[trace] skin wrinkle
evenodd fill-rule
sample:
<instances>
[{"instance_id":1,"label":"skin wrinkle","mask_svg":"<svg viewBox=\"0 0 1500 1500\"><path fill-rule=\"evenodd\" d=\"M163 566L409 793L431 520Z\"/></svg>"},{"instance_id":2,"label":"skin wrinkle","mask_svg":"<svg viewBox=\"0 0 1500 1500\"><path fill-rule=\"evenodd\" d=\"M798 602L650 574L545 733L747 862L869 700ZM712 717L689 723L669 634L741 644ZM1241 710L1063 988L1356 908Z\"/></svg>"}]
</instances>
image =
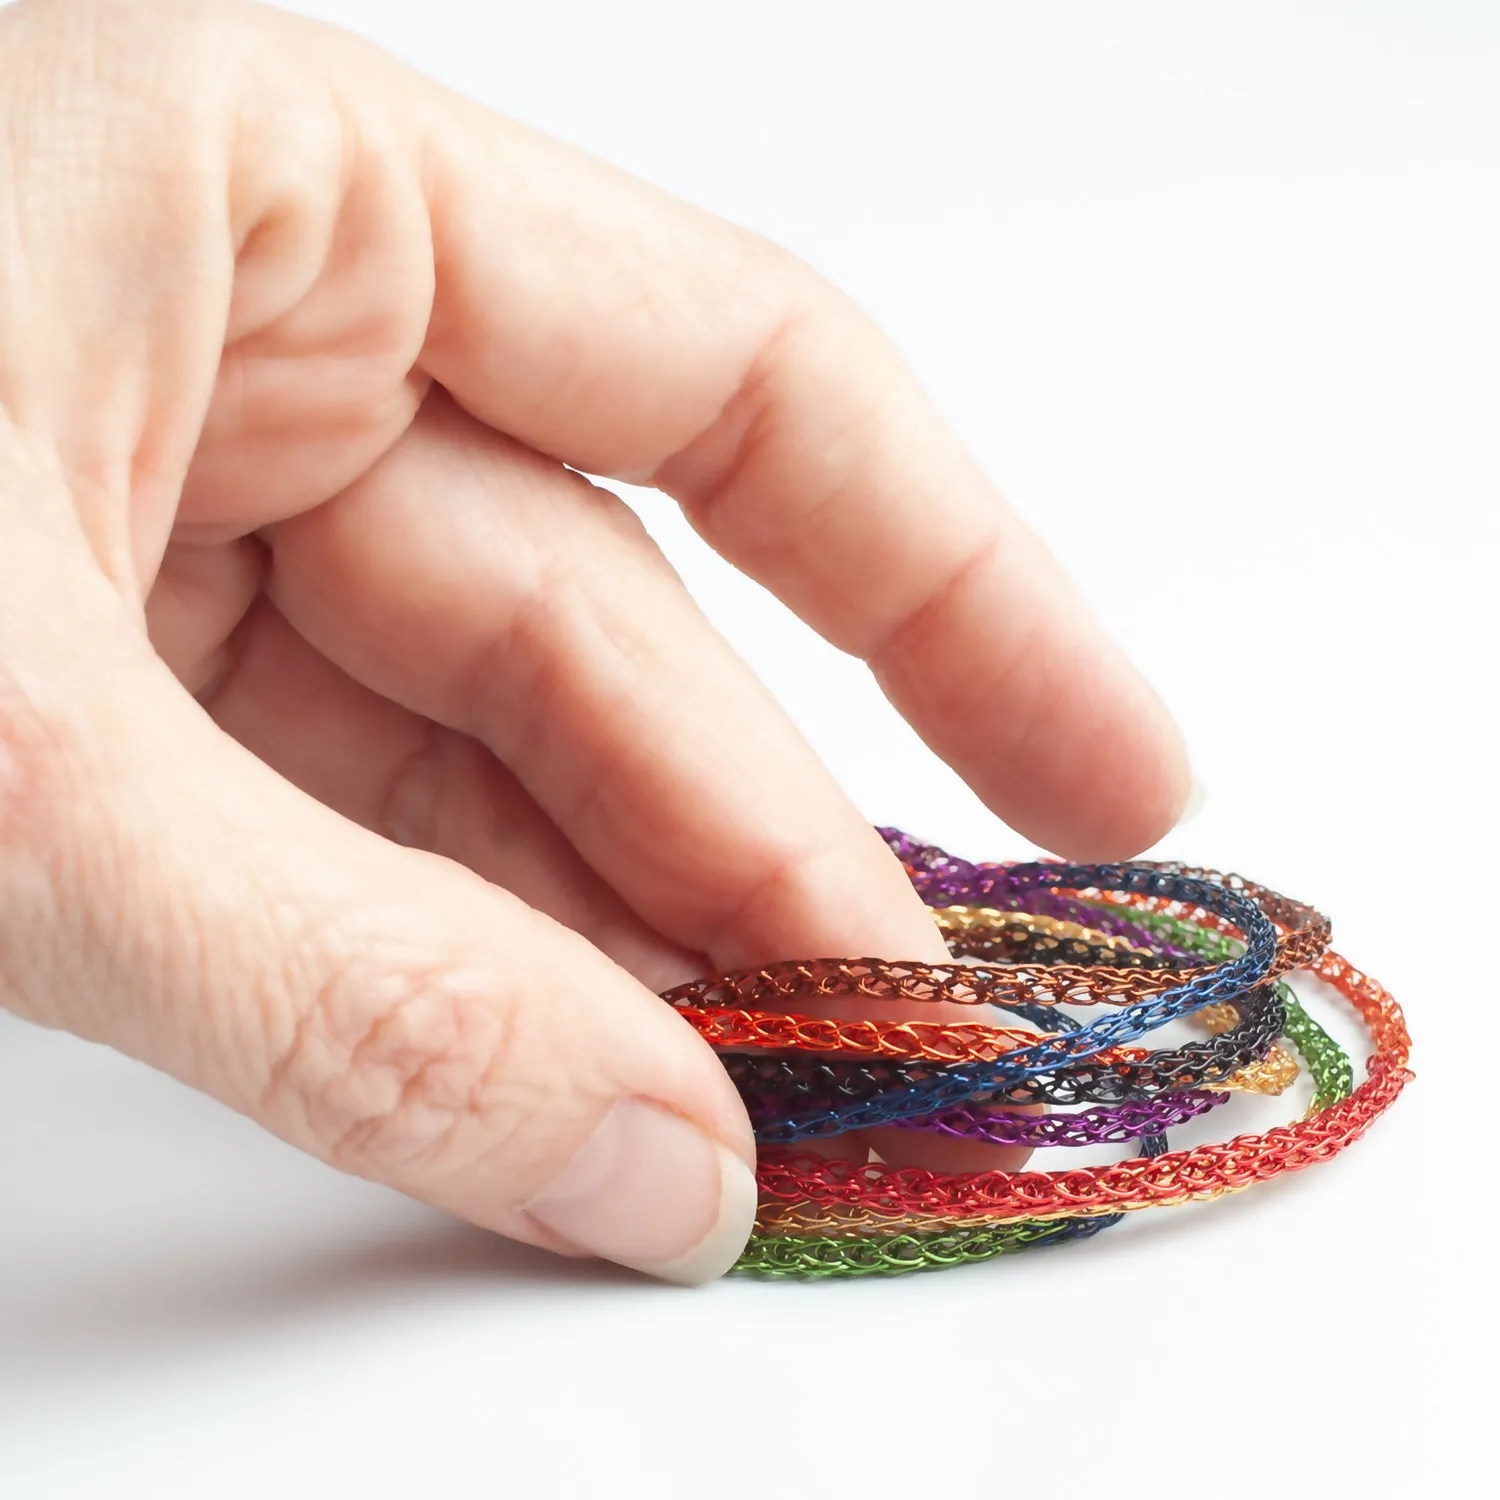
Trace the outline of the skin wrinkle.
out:
<instances>
[{"instance_id":1,"label":"skin wrinkle","mask_svg":"<svg viewBox=\"0 0 1500 1500\"><path fill-rule=\"evenodd\" d=\"M790 305L757 353L738 389L720 414L720 423L739 404L751 409L731 452L700 477L690 477L682 486L682 503L698 532L745 571L764 580L787 576L786 559L818 552L823 531L840 532L836 519L844 509L858 513L860 503L849 498L876 487L860 475L869 455L857 440L860 430L879 432L886 441L895 424L881 419L895 394L885 382L867 396L871 408L845 413L839 427L819 434L823 452L816 461L821 469L829 465L828 450L841 451L834 474L820 474L816 494L799 489L794 507L777 506L772 525L766 526L754 507L745 507L740 490L754 490L753 476L762 465L772 473L785 464L786 435L778 427L795 401L795 392L779 389L796 363L791 352L800 339L813 353L835 343L839 318L848 321L862 339L870 339L874 332L859 314L827 290L820 296L805 296ZM820 626L837 647L861 656L864 652L842 627L836 633ZM764 537L752 541L745 522L756 518ZM673 483L668 465L659 470L669 490ZM711 448L711 429L696 442ZM829 597L819 598L819 612L826 616ZM691 449L681 454L691 472Z\"/></svg>"},{"instance_id":2,"label":"skin wrinkle","mask_svg":"<svg viewBox=\"0 0 1500 1500\"><path fill-rule=\"evenodd\" d=\"M530 663L533 657L516 649L530 616L560 613L557 591L552 587L551 560L539 561L535 577L512 598L502 620L497 620L475 652L465 682L456 695L462 729L487 743L505 747L501 758L510 764L523 744L528 730L527 720L500 712L496 683L508 683L507 697L521 696L515 663L517 656ZM546 730L547 698L535 685L542 666L536 664L527 679L526 701L533 711L528 718L531 733Z\"/></svg>"},{"instance_id":3,"label":"skin wrinkle","mask_svg":"<svg viewBox=\"0 0 1500 1500\"><path fill-rule=\"evenodd\" d=\"M333 925L327 900L310 900L304 891L286 891L276 883L274 865L245 889L231 890L224 899L233 905L232 919L225 923L223 911L214 914L212 964L188 1004L201 1005L201 997L219 995L220 1000L196 1026L183 1025L190 1040L204 1033L215 1049L213 1068L231 1082L222 1095L234 1107L250 1114L270 1087L264 1081L270 1058L292 1045L300 1018L299 997L318 965L320 946ZM183 882L190 903L203 900L191 882ZM310 1136L304 1131L286 1136L305 1145ZM245 1016L251 1015L247 1043Z\"/></svg>"},{"instance_id":4,"label":"skin wrinkle","mask_svg":"<svg viewBox=\"0 0 1500 1500\"><path fill-rule=\"evenodd\" d=\"M1004 541L999 528L995 527L977 538L973 549L942 578L935 583L927 596L902 615L883 624L879 632L868 645L860 647L858 653L878 675L882 672L884 658L902 658L905 638L909 635L919 635L931 615L938 614L958 595L964 584L996 559L1002 551ZM1015 663L1009 659L997 674L1003 679L1010 678Z\"/></svg>"},{"instance_id":5,"label":"skin wrinkle","mask_svg":"<svg viewBox=\"0 0 1500 1500\"><path fill-rule=\"evenodd\" d=\"M395 1099L360 1118L334 1140L329 1159L336 1165L403 1173L442 1161L450 1152L462 1126L477 1123L502 1152L515 1131L493 1130L490 1100L499 1093L494 1080L504 1075L508 1061L510 1027L496 1026L497 1040L479 1037L472 1023L473 1003L444 995L440 980L377 1014L352 1048L340 1080L339 1093L363 1094L366 1078L371 1095L387 1094L386 1077L395 1084ZM428 1010L435 1000L442 1010L442 1019L435 1023ZM461 1084L457 1090L446 1073L456 1065ZM406 1032L421 1036L423 1045L415 1047ZM423 1012L413 1025L411 1012Z\"/></svg>"},{"instance_id":6,"label":"skin wrinkle","mask_svg":"<svg viewBox=\"0 0 1500 1500\"><path fill-rule=\"evenodd\" d=\"M815 853L810 848L786 850L772 857L771 863L765 866L763 854L745 862L751 867L762 867L764 871L741 896L734 899L728 915L705 935L695 932L693 945L711 955L717 950L723 934L744 922L746 915L760 904L759 898L783 884L789 889L798 884L798 868L804 872ZM599 730L598 739L601 745L611 744L616 737L607 732L607 726L617 718L627 721L639 712L641 685L654 681L627 652L619 652L619 660L629 663L633 676L631 682L615 684L607 702L595 697L591 702L591 716ZM593 775L578 777L578 791L573 801L556 813L556 820L564 827L578 828L589 826L589 811L602 803L607 788L606 766L601 764ZM514 740L508 750L524 760L532 757L518 749ZM532 722L543 727L547 716L543 709ZM543 706L549 699L549 692L541 691L535 696ZM628 745L636 738L626 733L618 738Z\"/></svg>"},{"instance_id":7,"label":"skin wrinkle","mask_svg":"<svg viewBox=\"0 0 1500 1500\"><path fill-rule=\"evenodd\" d=\"M290 975L289 993L303 994L289 1040L270 1062L258 1103L261 1114L274 1121L299 1123L301 1139L332 1164L368 1176L408 1169L467 1117L465 1105L480 1078L506 1056L511 1028L492 1004L499 994L482 1000L468 980L442 961L408 956L404 963L384 964L371 952L337 954L338 942L321 931L312 952L319 976L310 986L303 974ZM457 1090L440 1076L451 1065L463 1081ZM425 1110L443 1124L436 1133L418 1117ZM493 1025L475 1027L482 1014Z\"/></svg>"},{"instance_id":8,"label":"skin wrinkle","mask_svg":"<svg viewBox=\"0 0 1500 1500\"><path fill-rule=\"evenodd\" d=\"M281 321L311 293L326 270L338 222L346 205L348 156L345 126L326 95L316 95L317 107L297 109L297 128L284 138L296 140L296 152L266 151L267 137L275 139L287 128L256 90L239 89L230 116L231 143L225 195L236 271L235 284L228 309L225 339L230 346L258 336ZM310 167L329 171L336 186L332 192L297 191L306 186ZM246 272L259 269L261 263L275 268L275 277L258 276L247 286ZM280 89L274 99L284 104L288 90ZM267 160L278 165L273 175L264 171ZM296 177L289 176L287 164L295 162ZM276 300L267 300L271 288L278 292ZM259 306L249 305L252 295L260 299Z\"/></svg>"},{"instance_id":9,"label":"skin wrinkle","mask_svg":"<svg viewBox=\"0 0 1500 1500\"><path fill-rule=\"evenodd\" d=\"M458 701L469 705L464 727L486 743L503 745L506 763L540 759L536 744L552 735L551 704L571 697L569 676L574 667L569 654L548 646L559 639L576 639L580 620L592 623L594 644L613 650L613 661L625 670L613 681L607 703L591 696L590 717L602 729L634 708L641 683L649 680L640 663L611 631L602 629L585 593L574 588L570 569L557 558L547 559L535 582L518 598L489 642L477 651L469 683ZM520 697L512 656L532 664L526 679L526 714L502 714L496 703L496 684L506 683L506 698ZM554 820L566 826L576 826L573 818L599 799L604 766L580 778L578 805L565 816L554 812ZM610 743L613 736L602 732L596 736L601 747ZM549 616L569 623L547 629Z\"/></svg>"},{"instance_id":10,"label":"skin wrinkle","mask_svg":"<svg viewBox=\"0 0 1500 1500\"><path fill-rule=\"evenodd\" d=\"M817 857L814 850L789 847L773 855L759 855L754 862L763 871L744 888L744 894L730 906L722 919L711 925L700 939L700 946L711 957L726 950L725 935L738 928L747 931L762 931L761 923L749 921L750 914L764 907L773 911L782 903L772 898L785 891L795 899L800 898L800 886L804 884L806 867ZM766 954L768 960L779 958L778 954Z\"/></svg>"},{"instance_id":11,"label":"skin wrinkle","mask_svg":"<svg viewBox=\"0 0 1500 1500\"><path fill-rule=\"evenodd\" d=\"M244 430L243 413L253 407L254 403L249 393L251 389L253 354L246 354L238 340L234 343L226 343L222 351L209 404L204 413L203 427L206 432L212 424L214 436L221 439L241 436Z\"/></svg>"},{"instance_id":12,"label":"skin wrinkle","mask_svg":"<svg viewBox=\"0 0 1500 1500\"><path fill-rule=\"evenodd\" d=\"M919 636L932 619L953 604L965 585L1001 555L1006 542L998 527L980 540L972 552L936 585L930 594L914 609L895 622L868 649L865 658L882 685L889 683L894 693L917 692L905 663L911 654L905 648L908 638ZM1006 655L987 670L987 681L999 681L1001 694L1010 700L1010 690L1024 678L1037 659L1036 647L1043 622L1028 616L1001 636L1007 643ZM1007 729L1023 728L1028 715L1025 701L1007 721ZM997 632L989 635L991 649L998 649Z\"/></svg>"},{"instance_id":13,"label":"skin wrinkle","mask_svg":"<svg viewBox=\"0 0 1500 1500\"><path fill-rule=\"evenodd\" d=\"M715 421L725 424L736 407L747 405L751 409L727 458L711 462L709 474L676 482L671 467L686 464L691 476L694 446L712 446L714 425L657 470L651 481L676 492L694 528L741 570L761 579L774 579L786 572L785 561L819 550L820 533L842 531L837 518L860 511L860 494L875 487L862 471L870 460L865 450L849 451L839 463L840 472L820 485L816 497L800 491L790 517L780 510L762 540L752 541L745 528L745 513L721 519L719 512L732 509L759 466L774 467L776 443L785 439L775 425L788 400L773 388L791 362L787 350L801 334L814 349L831 342L835 318L848 315L863 338L876 335L857 310L844 309L834 293L823 300L792 306L778 322L769 340L759 349L742 382ZM886 409L899 410L898 392L884 383L872 397L872 410L846 416L841 437L867 427L888 438L898 424L881 418ZM837 648L868 661L876 645L857 637L842 623L829 622L830 589L818 599L819 628ZM889 628L882 622L873 626L875 644L884 638ZM859 610L844 608L840 613L858 618ZM931 598L912 607L918 613Z\"/></svg>"},{"instance_id":14,"label":"skin wrinkle","mask_svg":"<svg viewBox=\"0 0 1500 1500\"><path fill-rule=\"evenodd\" d=\"M528 848L545 847L553 838L564 844L567 859L578 859L583 883L598 882L597 892L591 895L569 880L565 889L556 886L550 874L539 889L530 889L518 870L511 881L517 895L581 935L655 992L706 972L706 960L674 944L655 931L566 842L556 824L515 779L513 773L479 741L454 734L480 787L465 785L462 768L444 781L439 833L431 847L439 853L466 849L474 827L470 798L481 799L491 828L485 846L500 862L526 859Z\"/></svg>"},{"instance_id":15,"label":"skin wrinkle","mask_svg":"<svg viewBox=\"0 0 1500 1500\"><path fill-rule=\"evenodd\" d=\"M639 482L675 494L696 531L713 545L716 513L769 442L776 404L761 394L777 377L786 346L807 314L802 308L789 305L759 342L734 387L705 426ZM733 448L710 466L715 472L679 485L673 475L674 468L695 469L697 450L714 448L721 431L734 431ZM730 418L742 407L748 407L748 416L732 423Z\"/></svg>"},{"instance_id":16,"label":"skin wrinkle","mask_svg":"<svg viewBox=\"0 0 1500 1500\"><path fill-rule=\"evenodd\" d=\"M483 782L478 794L484 806L487 824L486 847L498 860L512 864L526 857L530 838L533 850L556 841L565 847L564 859L577 859L583 884L598 883L593 893L569 880L566 892L554 887L550 873L542 891L526 890L522 880L512 877L517 894L577 932L656 993L707 971L707 961L702 954L692 954L655 931L568 843L555 821L530 797L511 771L478 740L464 737L462 744L473 772ZM458 831L441 836L441 849L464 849L473 827L472 811L462 795L466 789L458 776L446 783L441 824L446 830L456 824Z\"/></svg>"},{"instance_id":17,"label":"skin wrinkle","mask_svg":"<svg viewBox=\"0 0 1500 1500\"><path fill-rule=\"evenodd\" d=\"M616 722L627 722L638 713L639 686L650 682L650 677L628 653L619 652L619 660L628 664L630 681L615 681L607 698L595 694L590 703L590 714L599 731L600 757L592 775L578 776L574 798L551 814L561 827L578 829L594 826L590 815L594 809L603 807L608 781L609 764L602 748L615 742L616 736L608 732ZM559 660L550 670L560 680L566 677L567 666ZM636 737L626 734L618 737L629 744ZM608 639L608 632L600 630L596 634ZM535 723L541 728L543 719L539 716ZM549 670L544 666L539 676Z\"/></svg>"},{"instance_id":18,"label":"skin wrinkle","mask_svg":"<svg viewBox=\"0 0 1500 1500\"><path fill-rule=\"evenodd\" d=\"M334 980L326 978L306 993L296 1012L292 1033L285 1047L270 1063L258 1100L258 1113L285 1131L289 1115L302 1126L296 1133L304 1140L319 1138L312 1116L311 1101L319 1096L296 1083L295 1075L310 1068L309 1060L314 1043L328 1030L327 1019L331 1006L330 993Z\"/></svg>"}]
</instances>

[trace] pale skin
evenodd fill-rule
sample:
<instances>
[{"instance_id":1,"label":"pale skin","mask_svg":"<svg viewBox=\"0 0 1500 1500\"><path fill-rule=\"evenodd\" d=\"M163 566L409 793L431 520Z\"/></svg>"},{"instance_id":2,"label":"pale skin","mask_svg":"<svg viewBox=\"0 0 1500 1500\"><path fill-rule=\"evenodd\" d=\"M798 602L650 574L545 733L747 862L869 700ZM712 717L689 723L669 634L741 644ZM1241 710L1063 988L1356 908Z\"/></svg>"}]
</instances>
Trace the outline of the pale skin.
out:
<instances>
[{"instance_id":1,"label":"pale skin","mask_svg":"<svg viewBox=\"0 0 1500 1500\"><path fill-rule=\"evenodd\" d=\"M202 0L25 0L0 14L0 1003L24 1017L117 1047L211 1094L306 1151L515 1239L694 1282L725 1270L749 1226L742 1178L754 1148L743 1109L710 1050L653 992L690 975L788 957L871 954L941 960L945 948L898 866L765 690L706 621L626 505L575 471L661 488L714 548L870 670L897 707L988 806L1028 837L1071 858L1125 858L1172 827L1190 778L1177 729L865 317L788 253L448 93L354 38L264 9ZM876 1147L896 1161L1008 1163L1011 1156L887 1132Z\"/></svg>"}]
</instances>

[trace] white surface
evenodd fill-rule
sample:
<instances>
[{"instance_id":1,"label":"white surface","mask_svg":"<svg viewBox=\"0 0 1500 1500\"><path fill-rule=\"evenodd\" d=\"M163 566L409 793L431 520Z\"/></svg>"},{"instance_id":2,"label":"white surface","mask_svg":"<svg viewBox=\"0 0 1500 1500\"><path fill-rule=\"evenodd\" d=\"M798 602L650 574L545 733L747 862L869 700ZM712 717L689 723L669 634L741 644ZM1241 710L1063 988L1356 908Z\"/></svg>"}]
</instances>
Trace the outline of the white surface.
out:
<instances>
[{"instance_id":1,"label":"white surface","mask_svg":"<svg viewBox=\"0 0 1500 1500\"><path fill-rule=\"evenodd\" d=\"M1334 1165L1222 1204L1137 1219L1084 1246L891 1283L805 1287L733 1282L690 1294L516 1250L314 1164L175 1084L84 1046L0 1020L0 1494L19 1500L104 1496L697 1495L990 1492L1159 1494L1478 1494L1477 1471L1428 1488L1417 1471L1427 1411L1448 1390L1429 1287L1445 1274L1406 1214L1424 1205L1425 1119L1444 1065L1441 1028L1494 1002L1492 979L1459 983L1460 954L1433 952L1431 896L1409 888L1402 866L1423 860L1444 892L1496 893L1463 871L1495 855L1493 598L1497 543L1499 11L1487 4L680 4L324 4L317 6L471 93L788 244L854 293L894 335L998 479L1050 540L1182 718L1210 797L1205 812L1161 849L1244 871L1330 910L1340 948L1386 980L1410 1009L1420 1080L1371 1136ZM861 674L702 551L661 500L643 509L709 611L785 701L866 811L982 856L1022 849L933 762ZM1286 1111L1270 1100L1242 1117L1258 1125Z\"/></svg>"}]
</instances>

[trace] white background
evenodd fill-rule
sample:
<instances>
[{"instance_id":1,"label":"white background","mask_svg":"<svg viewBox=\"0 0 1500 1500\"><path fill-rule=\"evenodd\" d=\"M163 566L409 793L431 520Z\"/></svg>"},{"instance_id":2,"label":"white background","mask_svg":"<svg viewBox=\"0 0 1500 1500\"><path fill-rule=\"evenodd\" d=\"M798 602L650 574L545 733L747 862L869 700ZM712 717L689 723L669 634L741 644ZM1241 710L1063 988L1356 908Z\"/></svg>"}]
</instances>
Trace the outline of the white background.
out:
<instances>
[{"instance_id":1,"label":"white background","mask_svg":"<svg viewBox=\"0 0 1500 1500\"><path fill-rule=\"evenodd\" d=\"M468 93L784 242L854 294L892 334L992 473L1054 546L1184 722L1209 805L1160 849L1244 872L1329 910L1340 949L1391 984L1412 1018L1419 1080L1369 1138L1331 1166L1217 1205L1138 1218L1084 1246L904 1281L806 1287L729 1282L689 1294L507 1248L379 1189L336 1176L174 1084L81 1044L0 1021L0 1492L7 1497L520 1495L1085 1494L1471 1495L1479 1475L1420 1478L1423 1429L1457 1369L1443 1369L1458 1243L1479 1227L1455 1212L1431 1242L1418 1214L1439 1197L1424 1175L1463 1152L1423 1133L1445 1063L1482 1055L1450 1040L1496 1001L1483 950L1494 945L1494 751L1500 317L1500 8L1486 3L1035 4L981 3L326 2L303 8L349 24ZM869 814L985 858L1023 850L907 732L862 673L707 555L660 498L642 509L714 619L745 652ZM1296 1101L1233 1104L1240 1129L1284 1118ZM1438 932L1444 902L1468 912L1469 939Z\"/></svg>"}]
</instances>

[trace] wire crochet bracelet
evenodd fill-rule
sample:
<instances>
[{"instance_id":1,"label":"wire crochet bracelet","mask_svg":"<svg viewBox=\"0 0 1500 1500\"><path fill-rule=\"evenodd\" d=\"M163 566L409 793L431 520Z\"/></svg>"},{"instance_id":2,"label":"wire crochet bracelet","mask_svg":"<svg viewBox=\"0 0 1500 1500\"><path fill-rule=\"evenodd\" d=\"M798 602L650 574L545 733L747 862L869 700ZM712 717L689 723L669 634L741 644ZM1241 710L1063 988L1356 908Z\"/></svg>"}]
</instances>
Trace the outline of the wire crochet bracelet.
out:
<instances>
[{"instance_id":1,"label":"wire crochet bracelet","mask_svg":"<svg viewBox=\"0 0 1500 1500\"><path fill-rule=\"evenodd\" d=\"M1234 876L1178 865L971 864L891 830L882 830L957 956L972 961L941 965L836 958L781 964L681 985L664 996L716 1047L752 1113L761 1142L758 1228L736 1269L775 1278L884 1274L962 1263L1088 1236L1133 1210L1213 1198L1327 1159L1359 1137L1408 1082L1409 1039L1397 1004L1380 985L1327 950L1329 924L1311 908ZM875 1123L998 1145L1042 1147L1142 1142L1146 1154L1108 1165L1055 1171L941 1173L824 1157L794 1146L798 1140L866 1128ZM1278 1092L1294 1072L1293 1051L1306 1063L1315 1096L1305 1119L1218 1145L1167 1150L1161 1133L1212 1111L1232 1086ZM997 1006L1051 1029L1041 1037L1007 1027L889 1019L823 1020L784 1009L832 997ZM1350 1061L1279 978L1300 968L1350 1000L1376 1042L1358 1089ZM1182 1017L1207 1021L1216 1032L1207 1042L1147 1052L1129 1045ZM1085 1104L1078 1114L1027 1116L1013 1107L1025 1103ZM1085 1026L1063 1007L1112 1007Z\"/></svg>"},{"instance_id":2,"label":"wire crochet bracelet","mask_svg":"<svg viewBox=\"0 0 1500 1500\"><path fill-rule=\"evenodd\" d=\"M1152 1138L1227 1101L1226 1090L1199 1090L1088 1108L1074 1115L1030 1115L1002 1105L960 1106L925 1116L895 1120L897 1126L999 1145L1028 1147L1061 1146L1083 1147ZM1075 963L1118 963L1125 957L1143 966L1159 966L1176 960L1080 924L1043 915L954 906L933 912L954 953L991 960L1001 957ZM761 1095L742 1087L752 1121L773 1121L786 1111L786 1092L770 1088ZM820 1096L806 1089L808 1103L833 1114L839 1099L838 1091L826 1091ZM1013 1007L1045 1025L1059 1018L1040 1007ZM1256 1056L1263 1056L1266 1049L1258 1035L1250 1042ZM1278 1035L1284 1010L1275 1011L1271 1036Z\"/></svg>"},{"instance_id":3,"label":"wire crochet bracelet","mask_svg":"<svg viewBox=\"0 0 1500 1500\"><path fill-rule=\"evenodd\" d=\"M714 1046L798 1047L807 1051L862 1051L972 1065L882 1096L880 1104L849 1105L861 1126L932 1113L979 1093L1052 1073L1062 1064L1095 1058L1110 1066L1137 1059L1109 1052L1109 1044L1133 1040L1168 1021L1240 995L1251 986L1298 963L1307 951L1326 943L1328 923L1311 908L1255 887L1265 910L1237 890L1248 883L1211 872L1164 865L1090 866L1035 864L987 868L981 877L965 877L964 887L1104 888L1114 893L1189 903L1238 927L1244 951L1217 964L1186 969L1094 967L1072 964L1014 966L901 964L866 958L777 965L680 986L665 995ZM1002 1028L917 1022L839 1021L743 1009L750 996L776 1005L851 996L1000 1006L1111 1003L1120 1010L1083 1028L1024 1042ZM793 1139L831 1132L826 1110L791 1116L760 1132L761 1139ZM1271 910L1287 925L1279 929Z\"/></svg>"},{"instance_id":4,"label":"wire crochet bracelet","mask_svg":"<svg viewBox=\"0 0 1500 1500\"><path fill-rule=\"evenodd\" d=\"M763 1206L756 1231L736 1267L737 1272L771 1278L823 1278L877 1274L895 1274L980 1261L1085 1236L1088 1228L1102 1229L1121 1222L1123 1214L996 1223L913 1219L910 1224L891 1228L891 1221L849 1210L835 1218ZM1348 1096L1354 1087L1348 1057L1288 994L1289 1036L1305 1054L1316 1088L1309 1115Z\"/></svg>"}]
</instances>

